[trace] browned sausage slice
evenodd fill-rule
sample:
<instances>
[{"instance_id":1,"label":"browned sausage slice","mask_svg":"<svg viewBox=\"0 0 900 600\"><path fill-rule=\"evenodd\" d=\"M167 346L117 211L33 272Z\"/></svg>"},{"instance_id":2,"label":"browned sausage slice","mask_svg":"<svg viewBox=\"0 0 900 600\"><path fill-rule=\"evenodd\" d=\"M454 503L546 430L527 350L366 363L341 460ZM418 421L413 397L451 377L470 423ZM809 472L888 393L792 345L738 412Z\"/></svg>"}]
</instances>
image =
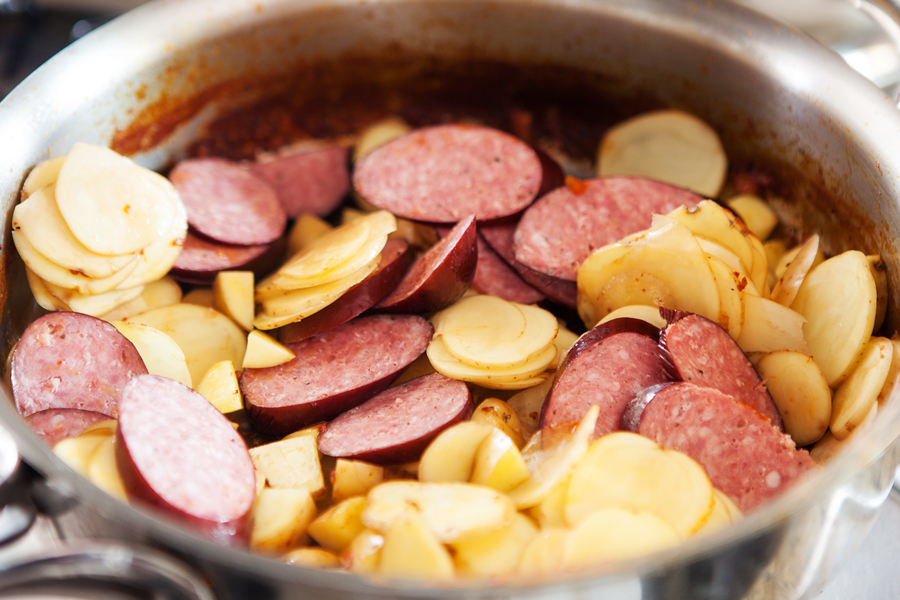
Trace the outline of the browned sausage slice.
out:
<instances>
[{"instance_id":1,"label":"browned sausage slice","mask_svg":"<svg viewBox=\"0 0 900 600\"><path fill-rule=\"evenodd\" d=\"M250 167L252 172L266 181L275 189L287 215L293 219L304 213L312 213L323 217L335 210L350 189L350 178L347 166L348 158L348 148L336 145L298 151L292 148L272 156L265 155Z\"/></svg>"},{"instance_id":2,"label":"browned sausage slice","mask_svg":"<svg viewBox=\"0 0 900 600\"><path fill-rule=\"evenodd\" d=\"M183 248L171 270L172 277L185 283L201 285L211 285L219 271L234 270L252 270L259 277L266 275L278 266L283 258L285 243L283 237L273 243L253 246L235 246L222 244L204 239L194 235L189 231L185 239Z\"/></svg>"},{"instance_id":3,"label":"browned sausage slice","mask_svg":"<svg viewBox=\"0 0 900 600\"><path fill-rule=\"evenodd\" d=\"M499 297L509 301L525 304L535 304L545 299L544 295L525 281L496 253L489 246L479 234L477 240L477 264L472 286L478 292Z\"/></svg>"},{"instance_id":4,"label":"browned sausage slice","mask_svg":"<svg viewBox=\"0 0 900 600\"><path fill-rule=\"evenodd\" d=\"M541 417L541 430L577 423L593 405L601 407L593 437L599 437L618 429L621 417L628 403L645 388L671 380L670 368L658 346L658 329L642 320L623 318L610 321L594 328L581 337L570 349L558 371L552 387L543 406Z\"/></svg>"},{"instance_id":5,"label":"browned sausage slice","mask_svg":"<svg viewBox=\"0 0 900 600\"><path fill-rule=\"evenodd\" d=\"M445 428L470 416L473 408L471 395L465 383L437 373L431 373L391 388L339 416L328 424L318 439L318 448L323 454L334 457L358 459L383 464L398 464L417 460L427 444Z\"/></svg>"},{"instance_id":6,"label":"browned sausage slice","mask_svg":"<svg viewBox=\"0 0 900 600\"><path fill-rule=\"evenodd\" d=\"M749 360L738 345L720 325L702 316L669 309L661 309L661 313L668 323L660 335L660 344L668 353L679 379L703 387L713 388L733 397L738 401L755 409L780 430L784 430L783 420L766 388Z\"/></svg>"},{"instance_id":7,"label":"browned sausage slice","mask_svg":"<svg viewBox=\"0 0 900 600\"><path fill-rule=\"evenodd\" d=\"M63 439L76 436L90 426L102 421L111 419L107 415L91 411L75 409L48 409L31 414L24 419L26 423L38 437L51 446Z\"/></svg>"},{"instance_id":8,"label":"browned sausage slice","mask_svg":"<svg viewBox=\"0 0 900 600\"><path fill-rule=\"evenodd\" d=\"M408 268L411 252L409 244L403 239L390 239L384 247L381 260L376 270L364 280L343 294L338 300L316 313L297 322L278 329L279 340L283 343L295 343L342 324L356 317L373 306L382 298L396 287Z\"/></svg>"},{"instance_id":9,"label":"browned sausage slice","mask_svg":"<svg viewBox=\"0 0 900 600\"><path fill-rule=\"evenodd\" d=\"M233 162L217 158L199 158L180 161L171 172L169 178L178 191L187 210L189 225L198 232L221 243L239 245L255 245L271 243L284 233L287 217L274 189L265 181Z\"/></svg>"},{"instance_id":10,"label":"browned sausage slice","mask_svg":"<svg viewBox=\"0 0 900 600\"><path fill-rule=\"evenodd\" d=\"M651 224L653 214L666 214L681 206L693 207L701 201L702 197L681 188L647 179L627 177L609 177L582 181L569 178L566 186L549 193L530 206L523 214L514 236L515 257L524 265L539 272L574 282L578 266L595 250L616 241L629 234L648 228Z\"/></svg>"},{"instance_id":11,"label":"browned sausage slice","mask_svg":"<svg viewBox=\"0 0 900 600\"><path fill-rule=\"evenodd\" d=\"M515 231L518 225L518 220L504 219L478 225L479 231L483 236L486 242L528 283L540 291L553 301L561 305L572 309L576 309L577 289L575 282L558 278L530 269L515 258L513 239Z\"/></svg>"},{"instance_id":12,"label":"browned sausage slice","mask_svg":"<svg viewBox=\"0 0 900 600\"><path fill-rule=\"evenodd\" d=\"M133 344L110 324L94 317L72 312L55 312L43 316L31 323L23 333L14 351L11 368L12 389L18 411L24 416L52 408L64 408L94 411L113 417L117 416L120 393L131 377L148 373L147 369Z\"/></svg>"},{"instance_id":13,"label":"browned sausage slice","mask_svg":"<svg viewBox=\"0 0 900 600\"><path fill-rule=\"evenodd\" d=\"M454 226L447 235L414 262L402 280L393 291L382 299L375 307L380 311L396 313L415 313L432 312L443 309L462 297L474 279L477 263L477 235L474 217L470 215Z\"/></svg>"},{"instance_id":14,"label":"browned sausage slice","mask_svg":"<svg viewBox=\"0 0 900 600\"><path fill-rule=\"evenodd\" d=\"M704 467L713 485L731 497L743 511L749 511L777 496L816 467L806 450L796 448L792 439L774 427L756 411L717 390L679 382L657 392L644 409L638 425L638 432L665 447L678 450L690 456Z\"/></svg>"},{"instance_id":15,"label":"browned sausage slice","mask_svg":"<svg viewBox=\"0 0 900 600\"><path fill-rule=\"evenodd\" d=\"M455 223L473 213L478 220L494 219L519 212L534 200L542 182L542 166L534 150L520 140L498 130L472 125L444 125L415 130L388 143L373 151L357 164L353 178L355 189L374 206L413 220L440 223Z\"/></svg>"},{"instance_id":16,"label":"browned sausage slice","mask_svg":"<svg viewBox=\"0 0 900 600\"><path fill-rule=\"evenodd\" d=\"M254 467L246 445L226 417L195 391L173 380L153 375L144 375L133 379L123 390L116 439L116 462L128 495L154 505L218 542L233 545L246 544L249 536L248 517L255 498L255 478Z\"/></svg>"},{"instance_id":17,"label":"browned sausage slice","mask_svg":"<svg viewBox=\"0 0 900 600\"><path fill-rule=\"evenodd\" d=\"M257 430L273 435L283 435L318 422L329 420L369 399L383 390L410 364L424 352L433 335L433 328L427 320L415 315L378 315L356 319L307 339L287 346L295 355L294 359L277 367L244 370L239 379L248 419Z\"/></svg>"}]
</instances>

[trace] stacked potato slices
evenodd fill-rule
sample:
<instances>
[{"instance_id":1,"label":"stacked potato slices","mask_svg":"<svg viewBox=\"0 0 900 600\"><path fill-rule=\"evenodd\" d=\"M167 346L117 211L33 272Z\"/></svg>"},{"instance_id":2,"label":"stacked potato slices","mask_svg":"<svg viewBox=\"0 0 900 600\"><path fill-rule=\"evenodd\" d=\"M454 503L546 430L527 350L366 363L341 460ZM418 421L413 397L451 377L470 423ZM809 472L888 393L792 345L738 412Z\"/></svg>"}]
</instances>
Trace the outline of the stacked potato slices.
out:
<instances>
[{"instance_id":1,"label":"stacked potato slices","mask_svg":"<svg viewBox=\"0 0 900 600\"><path fill-rule=\"evenodd\" d=\"M433 316L432 322L435 328L435 335L427 350L427 355L433 367L439 372L449 377L474 383L491 389L522 389L540 383L549 377L545 372L554 362L557 356L557 348L554 342L559 330L556 318L550 313L538 307L510 302L494 296L477 295L464 298Z\"/></svg>"},{"instance_id":2,"label":"stacked potato slices","mask_svg":"<svg viewBox=\"0 0 900 600\"><path fill-rule=\"evenodd\" d=\"M396 219L388 211L379 211L337 228L314 242L287 261L283 266L256 287L256 302L261 305L253 324L256 328L264 330L272 329L296 322L328 306L348 290L362 281L376 269L389 234L396 230Z\"/></svg>"},{"instance_id":3,"label":"stacked potato slices","mask_svg":"<svg viewBox=\"0 0 900 600\"><path fill-rule=\"evenodd\" d=\"M76 143L67 156L55 158L38 165L25 181L22 201L13 212L13 240L28 270L29 283L39 304L49 310L71 310L99 317L140 296L146 285L165 276L180 252L187 230L186 211L174 187L163 177L104 147Z\"/></svg>"}]
</instances>

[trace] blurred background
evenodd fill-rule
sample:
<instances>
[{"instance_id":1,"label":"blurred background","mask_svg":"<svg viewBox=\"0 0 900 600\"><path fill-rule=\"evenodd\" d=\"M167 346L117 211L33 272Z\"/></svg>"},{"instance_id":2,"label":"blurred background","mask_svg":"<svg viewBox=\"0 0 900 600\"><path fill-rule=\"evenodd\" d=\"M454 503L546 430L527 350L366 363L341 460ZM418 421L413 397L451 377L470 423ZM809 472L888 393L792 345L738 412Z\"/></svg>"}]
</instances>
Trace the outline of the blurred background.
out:
<instances>
[{"instance_id":1,"label":"blurred background","mask_svg":"<svg viewBox=\"0 0 900 600\"><path fill-rule=\"evenodd\" d=\"M4 96L28 74L68 44L118 15L142 4L145 0L0 0L0 97ZM882 88L890 89L900 83L900 53L895 43L873 20L854 7L854 0L736 0L742 4L771 15L805 31L840 54L851 65Z\"/></svg>"}]
</instances>

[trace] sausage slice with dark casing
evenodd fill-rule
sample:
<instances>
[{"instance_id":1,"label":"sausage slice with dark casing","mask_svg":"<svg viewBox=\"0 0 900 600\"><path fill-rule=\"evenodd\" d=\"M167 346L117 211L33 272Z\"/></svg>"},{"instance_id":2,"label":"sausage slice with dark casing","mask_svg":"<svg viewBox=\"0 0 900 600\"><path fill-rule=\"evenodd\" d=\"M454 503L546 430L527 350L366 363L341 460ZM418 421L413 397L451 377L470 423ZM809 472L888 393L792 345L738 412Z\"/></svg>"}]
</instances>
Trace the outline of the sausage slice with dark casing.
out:
<instances>
[{"instance_id":1,"label":"sausage slice with dark casing","mask_svg":"<svg viewBox=\"0 0 900 600\"><path fill-rule=\"evenodd\" d=\"M717 390L688 383L677 383L656 392L645 406L638 420L637 432L666 447L685 453L704 467L713 485L733 499L743 511L749 511L776 497L816 467L806 450L797 449L792 439L777 429L754 409Z\"/></svg>"},{"instance_id":2,"label":"sausage slice with dark casing","mask_svg":"<svg viewBox=\"0 0 900 600\"><path fill-rule=\"evenodd\" d=\"M444 429L455 423L467 419L472 413L473 407L471 395L465 383L437 373L431 373L386 390L362 404L342 414L328 424L318 438L318 450L328 456L363 460L380 464L399 464L417 460L429 442Z\"/></svg>"},{"instance_id":3,"label":"sausage slice with dark casing","mask_svg":"<svg viewBox=\"0 0 900 600\"><path fill-rule=\"evenodd\" d=\"M766 388L749 360L738 345L720 325L706 318L695 314L663 308L659 311L668 324L660 333L660 345L668 353L676 374L682 381L716 389L755 409L780 430L784 430L783 420Z\"/></svg>"},{"instance_id":4,"label":"sausage slice with dark casing","mask_svg":"<svg viewBox=\"0 0 900 600\"><path fill-rule=\"evenodd\" d=\"M406 273L411 257L412 252L408 243L401 239L389 239L382 251L380 263L374 272L361 282L343 294L338 300L316 313L279 329L278 338L283 343L294 343L340 325L356 317L373 306L388 293L394 289Z\"/></svg>"},{"instance_id":5,"label":"sausage slice with dark casing","mask_svg":"<svg viewBox=\"0 0 900 600\"><path fill-rule=\"evenodd\" d=\"M575 309L577 304L577 287L575 282L562 279L541 273L527 267L515 258L513 238L518 224L518 219L503 219L486 223L479 224L479 232L498 255L520 275L522 279L555 302L570 309Z\"/></svg>"},{"instance_id":6,"label":"sausage slice with dark casing","mask_svg":"<svg viewBox=\"0 0 900 600\"><path fill-rule=\"evenodd\" d=\"M514 236L515 257L524 265L536 271L566 280L575 281L578 266L596 249L617 241L625 236L651 227L652 214L666 214L681 206L693 207L704 199L687 190L653 180L633 177L608 177L582 181L568 177L566 186L549 193L530 206L523 214Z\"/></svg>"},{"instance_id":7,"label":"sausage slice with dark casing","mask_svg":"<svg viewBox=\"0 0 900 600\"><path fill-rule=\"evenodd\" d=\"M115 418L118 412L119 395L126 384L132 377L148 373L146 367L134 345L109 323L91 316L72 312L54 312L40 317L27 327L16 345L11 364L11 383L17 410L24 416L48 409L64 408L94 411Z\"/></svg>"},{"instance_id":8,"label":"sausage slice with dark casing","mask_svg":"<svg viewBox=\"0 0 900 600\"><path fill-rule=\"evenodd\" d=\"M523 304L533 304L543 301L547 297L523 280L498 254L494 252L479 234L477 240L478 253L476 270L471 286L480 293L497 296L506 300Z\"/></svg>"},{"instance_id":9,"label":"sausage slice with dark casing","mask_svg":"<svg viewBox=\"0 0 900 600\"><path fill-rule=\"evenodd\" d=\"M477 235L474 216L469 216L454 226L449 233L414 262L402 280L393 291L382 299L376 306L379 311L395 313L421 313L432 312L443 309L462 297L473 281L477 265Z\"/></svg>"},{"instance_id":10,"label":"sausage slice with dark casing","mask_svg":"<svg viewBox=\"0 0 900 600\"><path fill-rule=\"evenodd\" d=\"M26 423L38 437L51 446L63 439L76 436L92 425L110 419L107 415L92 411L73 409L48 409L31 414L24 419Z\"/></svg>"},{"instance_id":11,"label":"sausage slice with dark casing","mask_svg":"<svg viewBox=\"0 0 900 600\"><path fill-rule=\"evenodd\" d=\"M286 346L296 355L291 361L274 367L244 370L239 378L248 419L257 430L272 435L283 435L322 421L327 421L367 400L385 389L410 364L424 352L433 335L433 327L426 319L414 315L376 315L356 319L307 339Z\"/></svg>"},{"instance_id":12,"label":"sausage slice with dark casing","mask_svg":"<svg viewBox=\"0 0 900 600\"><path fill-rule=\"evenodd\" d=\"M300 147L293 146L283 149L277 153L260 155L255 163L249 167L254 174L268 182L275 190L288 217L294 219L304 213L312 213L319 216L326 216L336 209L350 188L350 175L347 167L348 159L348 148L338 145L313 146L304 145Z\"/></svg>"},{"instance_id":13,"label":"sausage slice with dark casing","mask_svg":"<svg viewBox=\"0 0 900 600\"><path fill-rule=\"evenodd\" d=\"M600 406L600 412L593 436L598 437L619 429L621 417L629 402L645 388L672 380L671 368L658 345L658 329L641 320L622 317L597 326L579 338L566 355L543 406L540 423L542 431L579 422L592 405Z\"/></svg>"},{"instance_id":14,"label":"sausage slice with dark casing","mask_svg":"<svg viewBox=\"0 0 900 600\"><path fill-rule=\"evenodd\" d=\"M116 463L128 495L155 506L218 542L231 545L245 545L249 538L249 516L255 497L256 486L254 466L245 443L226 417L197 392L171 379L152 375L145 375L132 379L122 392L116 440Z\"/></svg>"},{"instance_id":15,"label":"sausage slice with dark casing","mask_svg":"<svg viewBox=\"0 0 900 600\"><path fill-rule=\"evenodd\" d=\"M237 245L255 245L271 243L284 233L287 217L275 191L267 182L233 162L217 158L195 158L179 162L170 173L169 178L178 191L187 211L189 225L198 232L209 238L222 243Z\"/></svg>"},{"instance_id":16,"label":"sausage slice with dark casing","mask_svg":"<svg viewBox=\"0 0 900 600\"><path fill-rule=\"evenodd\" d=\"M538 198L555 189L564 185L566 176L564 171L557 161L545 152L537 148L533 148L539 159L542 169L542 175L541 184L537 196Z\"/></svg>"},{"instance_id":17,"label":"sausage slice with dark casing","mask_svg":"<svg viewBox=\"0 0 900 600\"><path fill-rule=\"evenodd\" d=\"M183 248L172 268L170 275L177 280L184 283L200 285L211 285L219 271L234 270L251 270L260 278L268 274L278 266L283 258L286 241L283 237L270 244L251 246L236 246L222 244L201 238L188 231Z\"/></svg>"},{"instance_id":18,"label":"sausage slice with dark casing","mask_svg":"<svg viewBox=\"0 0 900 600\"><path fill-rule=\"evenodd\" d=\"M353 183L357 191L374 206L413 220L438 223L455 223L472 213L479 221L503 217L519 212L534 200L540 188L543 175L541 163L535 151L521 140L498 130L472 125L442 125L415 130L374 150L357 164L353 176Z\"/></svg>"}]
</instances>

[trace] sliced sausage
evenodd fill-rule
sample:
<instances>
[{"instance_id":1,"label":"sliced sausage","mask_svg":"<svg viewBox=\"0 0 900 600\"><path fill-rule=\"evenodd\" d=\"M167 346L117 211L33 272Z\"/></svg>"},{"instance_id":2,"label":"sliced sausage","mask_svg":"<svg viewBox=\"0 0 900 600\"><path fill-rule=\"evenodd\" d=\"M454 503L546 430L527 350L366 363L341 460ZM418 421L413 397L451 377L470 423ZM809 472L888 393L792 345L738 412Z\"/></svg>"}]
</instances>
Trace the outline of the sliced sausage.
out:
<instances>
[{"instance_id":1,"label":"sliced sausage","mask_svg":"<svg viewBox=\"0 0 900 600\"><path fill-rule=\"evenodd\" d=\"M471 395L465 383L433 372L388 389L360 405L342 414L328 424L318 439L318 449L325 455L342 458L350 458L382 464L398 464L417 460L429 442L445 428L470 416L473 408Z\"/></svg>"},{"instance_id":2,"label":"sliced sausage","mask_svg":"<svg viewBox=\"0 0 900 600\"><path fill-rule=\"evenodd\" d=\"M383 390L410 364L424 352L433 335L433 328L427 320L415 315L378 315L354 319L340 326L299 342L286 345L295 355L294 359L277 367L244 370L239 379L248 419L257 430L272 435L283 435L318 422L329 420L369 399Z\"/></svg>"},{"instance_id":3,"label":"sliced sausage","mask_svg":"<svg viewBox=\"0 0 900 600\"><path fill-rule=\"evenodd\" d=\"M393 291L381 300L375 307L381 311L396 313L417 313L432 312L443 309L462 297L471 284L474 278L477 265L477 235L474 217L470 215L454 226L448 234L414 262L402 280Z\"/></svg>"},{"instance_id":4,"label":"sliced sausage","mask_svg":"<svg viewBox=\"0 0 900 600\"><path fill-rule=\"evenodd\" d=\"M675 449L688 455L704 467L713 485L733 499L743 511L749 511L779 495L816 467L806 450L796 448L792 438L777 429L756 411L720 391L687 383L678 383L657 392L644 409L638 425L638 432L665 447Z\"/></svg>"},{"instance_id":5,"label":"sliced sausage","mask_svg":"<svg viewBox=\"0 0 900 600\"><path fill-rule=\"evenodd\" d=\"M361 282L346 292L337 300L320 311L301 320L278 329L279 340L283 343L294 343L340 325L356 317L373 306L398 285L408 268L412 252L408 243L401 239L390 239L384 247L381 260L376 270Z\"/></svg>"},{"instance_id":6,"label":"sliced sausage","mask_svg":"<svg viewBox=\"0 0 900 600\"><path fill-rule=\"evenodd\" d=\"M77 409L98 412L113 418L117 416L120 393L131 377L148 373L135 346L110 324L94 317L74 312L53 312L38 318L25 329L15 348L11 368L11 383L17 409L24 417L46 409L60 408Z\"/></svg>"},{"instance_id":7,"label":"sliced sausage","mask_svg":"<svg viewBox=\"0 0 900 600\"><path fill-rule=\"evenodd\" d=\"M26 423L39 438L52 447L60 440L76 436L90 426L102 421L109 420L109 416L98 412L75 409L48 409L31 414L24 419Z\"/></svg>"},{"instance_id":8,"label":"sliced sausage","mask_svg":"<svg viewBox=\"0 0 900 600\"><path fill-rule=\"evenodd\" d=\"M477 264L472 286L478 292L499 297L509 301L525 304L535 304L545 299L544 295L525 281L496 253L489 246L480 235L477 235Z\"/></svg>"},{"instance_id":9,"label":"sliced sausage","mask_svg":"<svg viewBox=\"0 0 900 600\"><path fill-rule=\"evenodd\" d=\"M683 205L693 207L704 198L684 189L652 180L632 177L608 177L582 181L569 178L566 185L544 196L525 211L515 232L514 240L515 258L526 266L539 272L574 282L578 266L596 249L616 241L629 234L648 228L651 224L653 214L666 214Z\"/></svg>"},{"instance_id":10,"label":"sliced sausage","mask_svg":"<svg viewBox=\"0 0 900 600\"><path fill-rule=\"evenodd\" d=\"M185 239L183 248L172 268L170 275L181 282L199 285L211 285L219 271L234 270L252 270L259 278L274 270L282 260L285 246L284 237L270 244L251 246L235 246L222 244L198 237L189 231Z\"/></svg>"},{"instance_id":11,"label":"sliced sausage","mask_svg":"<svg viewBox=\"0 0 900 600\"><path fill-rule=\"evenodd\" d=\"M513 239L518 223L518 219L503 219L479 225L479 232L498 255L520 275L522 279L555 302L570 309L576 309L577 289L575 282L562 279L534 271L515 259Z\"/></svg>"},{"instance_id":12,"label":"sliced sausage","mask_svg":"<svg viewBox=\"0 0 900 600\"><path fill-rule=\"evenodd\" d=\"M354 187L371 204L400 216L415 220L439 223L455 223L473 213L478 220L494 219L518 213L535 199L542 182L542 166L536 153L524 142L498 130L472 125L444 125L415 130L374 150L357 164L353 178Z\"/></svg>"},{"instance_id":13,"label":"sliced sausage","mask_svg":"<svg viewBox=\"0 0 900 600\"><path fill-rule=\"evenodd\" d=\"M670 368L658 346L658 329L642 320L623 318L610 321L594 328L580 338L568 352L556 375L553 385L543 406L541 417L541 429L546 430L579 422L592 405L600 406L600 412L593 436L598 437L618 429L622 414L629 402L645 388L671 380Z\"/></svg>"},{"instance_id":14,"label":"sliced sausage","mask_svg":"<svg viewBox=\"0 0 900 600\"><path fill-rule=\"evenodd\" d=\"M275 191L267 182L233 162L217 158L195 158L179 162L171 172L169 178L179 193L187 211L189 224L193 229L218 242L237 245L255 245L271 243L284 233L287 217Z\"/></svg>"},{"instance_id":15,"label":"sliced sausage","mask_svg":"<svg viewBox=\"0 0 900 600\"><path fill-rule=\"evenodd\" d=\"M248 518L255 498L256 488L254 466L246 445L226 417L198 393L171 379L145 374L131 380L122 393L116 441L116 463L125 488L130 496L152 504L218 542L233 545L247 544L249 536Z\"/></svg>"},{"instance_id":16,"label":"sliced sausage","mask_svg":"<svg viewBox=\"0 0 900 600\"><path fill-rule=\"evenodd\" d=\"M538 198L555 189L564 185L566 175L559 163L545 152L537 148L533 148L540 162L542 169L542 175L541 184L537 196Z\"/></svg>"},{"instance_id":17,"label":"sliced sausage","mask_svg":"<svg viewBox=\"0 0 900 600\"><path fill-rule=\"evenodd\" d=\"M660 313L669 322L660 335L660 344L667 351L679 380L716 389L755 409L780 430L784 430L783 421L771 397L751 363L738 345L720 325L699 315L663 308Z\"/></svg>"},{"instance_id":18,"label":"sliced sausage","mask_svg":"<svg viewBox=\"0 0 900 600\"><path fill-rule=\"evenodd\" d=\"M350 178L347 166L349 149L339 145L312 148L305 148L300 151L290 147L277 154L260 156L257 162L251 165L250 169L254 174L268 182L276 191L281 203L289 218L294 219L304 213L311 213L324 217L336 209L350 188Z\"/></svg>"}]
</instances>

